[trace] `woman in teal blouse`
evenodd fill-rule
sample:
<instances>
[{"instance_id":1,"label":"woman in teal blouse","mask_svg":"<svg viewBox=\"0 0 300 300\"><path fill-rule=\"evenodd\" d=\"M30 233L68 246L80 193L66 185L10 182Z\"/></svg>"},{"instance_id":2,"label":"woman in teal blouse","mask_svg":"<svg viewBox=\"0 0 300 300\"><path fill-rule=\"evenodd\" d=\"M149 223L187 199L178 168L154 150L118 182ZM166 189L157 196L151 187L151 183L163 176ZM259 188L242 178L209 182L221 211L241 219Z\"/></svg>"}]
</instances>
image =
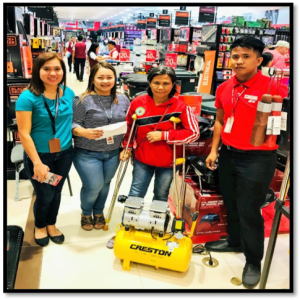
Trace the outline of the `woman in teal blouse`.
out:
<instances>
[{"instance_id":1,"label":"woman in teal blouse","mask_svg":"<svg viewBox=\"0 0 300 300\"><path fill-rule=\"evenodd\" d=\"M46 246L49 242L49 238L55 243L60 244L64 242L64 236L55 226L60 204L62 187L71 167L74 154L73 152L71 126L73 117L72 102L74 97L74 93L70 88L66 87L66 68L64 63L60 56L55 53L48 52L39 55L34 62L32 75L32 79L28 87L19 97L16 103L16 116L20 138L25 151L24 154L24 162L25 170L36 192L36 199L34 206L35 227L34 232L35 242L41 246ZM43 182L47 177L48 171L63 176L57 187Z\"/></svg>"}]
</instances>

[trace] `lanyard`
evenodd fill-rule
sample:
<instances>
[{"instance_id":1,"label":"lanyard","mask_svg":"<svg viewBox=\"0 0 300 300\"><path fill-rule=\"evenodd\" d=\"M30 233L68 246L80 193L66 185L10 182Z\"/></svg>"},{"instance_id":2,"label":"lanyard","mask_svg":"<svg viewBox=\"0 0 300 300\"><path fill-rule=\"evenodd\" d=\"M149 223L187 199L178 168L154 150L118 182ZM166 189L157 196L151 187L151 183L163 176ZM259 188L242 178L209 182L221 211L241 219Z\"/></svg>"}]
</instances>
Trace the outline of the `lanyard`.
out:
<instances>
[{"instance_id":1,"label":"lanyard","mask_svg":"<svg viewBox=\"0 0 300 300\"><path fill-rule=\"evenodd\" d=\"M52 124L53 135L55 136L56 132L55 123L55 119L57 118L59 105L59 88L57 91L56 102L55 114L54 118L53 115L52 115L48 105L45 98L44 93L42 94L44 102L45 107L51 120Z\"/></svg>"},{"instance_id":2,"label":"lanyard","mask_svg":"<svg viewBox=\"0 0 300 300\"><path fill-rule=\"evenodd\" d=\"M111 106L111 114L110 119L107 112L98 94L96 92L99 101L108 119L108 121L109 125L110 125L112 118L112 103Z\"/></svg>"},{"instance_id":3,"label":"lanyard","mask_svg":"<svg viewBox=\"0 0 300 300\"><path fill-rule=\"evenodd\" d=\"M233 107L232 110L232 114L231 114L233 117L234 113L238 100L240 100L240 98L245 91L246 91L247 87L245 87L245 89L239 94L237 95L239 96L235 95L234 95L234 87L232 89L232 103ZM234 104L234 97L235 96L236 100Z\"/></svg>"}]
</instances>

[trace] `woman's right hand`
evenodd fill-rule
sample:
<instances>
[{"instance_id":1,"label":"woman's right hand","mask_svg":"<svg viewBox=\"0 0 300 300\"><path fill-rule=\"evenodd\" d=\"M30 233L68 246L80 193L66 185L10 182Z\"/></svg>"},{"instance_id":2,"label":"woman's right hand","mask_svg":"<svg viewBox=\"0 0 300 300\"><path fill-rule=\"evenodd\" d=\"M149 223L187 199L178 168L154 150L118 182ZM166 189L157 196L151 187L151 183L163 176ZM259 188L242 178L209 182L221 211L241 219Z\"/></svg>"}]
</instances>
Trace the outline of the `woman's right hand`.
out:
<instances>
[{"instance_id":1,"label":"woman's right hand","mask_svg":"<svg viewBox=\"0 0 300 300\"><path fill-rule=\"evenodd\" d=\"M131 154L130 150L127 150L127 152L125 155L125 149L122 149L124 150L120 153L119 158L120 160L124 162L125 161L131 156Z\"/></svg>"},{"instance_id":2,"label":"woman's right hand","mask_svg":"<svg viewBox=\"0 0 300 300\"><path fill-rule=\"evenodd\" d=\"M217 153L215 152L210 152L210 154L208 156L206 160L206 164L207 168L212 169L210 170L215 170L217 168L215 164L215 163L217 159Z\"/></svg>"},{"instance_id":3,"label":"woman's right hand","mask_svg":"<svg viewBox=\"0 0 300 300\"><path fill-rule=\"evenodd\" d=\"M84 137L88 139L97 139L101 137L102 135L103 137L103 130L92 128L88 128L84 130L86 131L85 132Z\"/></svg>"},{"instance_id":4,"label":"woman's right hand","mask_svg":"<svg viewBox=\"0 0 300 300\"><path fill-rule=\"evenodd\" d=\"M43 183L43 182L45 178L46 180L48 171L50 171L50 168L46 165L42 163L39 163L34 165L34 170L33 168L34 173L33 178L37 179L38 182Z\"/></svg>"}]
</instances>

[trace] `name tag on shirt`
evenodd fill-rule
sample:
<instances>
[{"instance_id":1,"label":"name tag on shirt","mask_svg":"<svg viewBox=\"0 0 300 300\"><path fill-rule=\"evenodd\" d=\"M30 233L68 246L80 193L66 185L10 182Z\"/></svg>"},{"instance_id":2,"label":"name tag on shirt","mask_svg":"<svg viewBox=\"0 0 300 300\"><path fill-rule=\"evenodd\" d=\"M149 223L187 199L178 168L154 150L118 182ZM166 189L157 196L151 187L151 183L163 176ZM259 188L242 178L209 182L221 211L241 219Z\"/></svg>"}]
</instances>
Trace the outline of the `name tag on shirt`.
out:
<instances>
[{"instance_id":1,"label":"name tag on shirt","mask_svg":"<svg viewBox=\"0 0 300 300\"><path fill-rule=\"evenodd\" d=\"M107 137L107 139L106 137L107 145L110 145L114 144L114 138L112 135L111 137Z\"/></svg>"},{"instance_id":2,"label":"name tag on shirt","mask_svg":"<svg viewBox=\"0 0 300 300\"><path fill-rule=\"evenodd\" d=\"M251 103L255 103L258 99L258 96L248 95L246 95L245 94L244 99L250 100L247 102Z\"/></svg>"}]
</instances>

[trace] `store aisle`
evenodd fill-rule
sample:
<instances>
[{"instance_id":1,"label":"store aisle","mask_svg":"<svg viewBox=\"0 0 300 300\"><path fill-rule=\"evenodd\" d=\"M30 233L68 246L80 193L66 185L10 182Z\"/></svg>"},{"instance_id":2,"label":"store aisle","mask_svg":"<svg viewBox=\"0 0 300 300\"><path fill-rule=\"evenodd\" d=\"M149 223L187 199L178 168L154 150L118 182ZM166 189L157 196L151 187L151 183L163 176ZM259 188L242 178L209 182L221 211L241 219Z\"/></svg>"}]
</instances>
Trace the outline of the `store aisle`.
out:
<instances>
[{"instance_id":1,"label":"store aisle","mask_svg":"<svg viewBox=\"0 0 300 300\"><path fill-rule=\"evenodd\" d=\"M152 267L138 264L133 264L131 271L124 271L119 259L115 258L113 251L105 247L109 238L115 234L115 228L120 222L124 205L117 203L110 222L108 231L99 230L85 231L80 227L80 194L81 182L73 165L69 173L74 196L70 197L67 183L64 185L60 210L58 217L57 226L65 235L65 243L59 246L50 241L49 245L42 250L42 262L41 269L33 270L33 272L40 272L40 276L33 276L38 282L34 283L27 279L31 276L32 269L28 269L27 275L24 271L17 278L19 282L26 282L27 286L22 287L29 289L37 285L41 289L173 289L245 289L241 286L234 286L230 281L232 277L241 277L245 261L243 254L227 253L221 254L212 252L212 257L218 260L219 266L215 268L209 268L203 264L202 260L205 256L193 254L189 270L185 274L162 269L156 270ZM28 226L28 216L31 205L33 190L29 181L25 180L20 183L20 191L21 199L18 203L14 201L14 181L8 181L8 197L7 201L8 213L8 225L20 225L29 235L34 230ZM278 236L276 247L268 281L267 288L278 289L289 289L289 234ZM88 74L84 74L83 82L76 81L76 74L67 72L67 84L78 95L85 91L88 81ZM130 187L132 176L132 167L130 163L119 194L127 195ZM104 214L107 212L111 200L115 182L115 177L112 182ZM30 256L22 255L22 263L34 263L35 255ZM146 202L150 203L152 198L153 184L152 180L146 196ZM34 242L26 247L37 248ZM269 240L265 239L265 252Z\"/></svg>"}]
</instances>

